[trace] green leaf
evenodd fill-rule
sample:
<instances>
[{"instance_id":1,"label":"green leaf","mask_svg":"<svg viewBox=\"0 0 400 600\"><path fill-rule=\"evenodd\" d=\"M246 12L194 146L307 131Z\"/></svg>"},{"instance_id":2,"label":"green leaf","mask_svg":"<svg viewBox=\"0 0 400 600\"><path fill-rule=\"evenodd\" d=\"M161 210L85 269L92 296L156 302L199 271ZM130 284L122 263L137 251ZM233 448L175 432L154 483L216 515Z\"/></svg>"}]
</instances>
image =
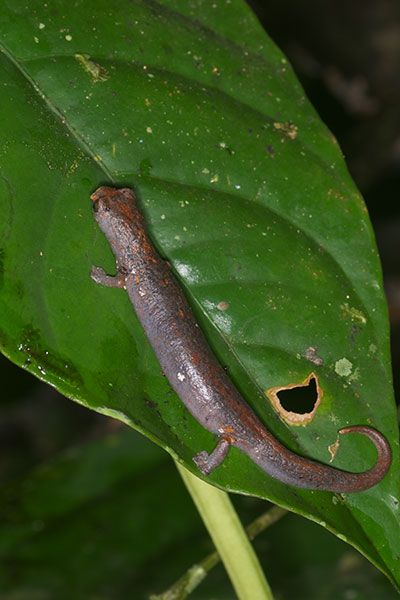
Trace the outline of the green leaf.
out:
<instances>
[{"instance_id":1,"label":"green leaf","mask_svg":"<svg viewBox=\"0 0 400 600\"><path fill-rule=\"evenodd\" d=\"M392 395L387 318L379 261L366 209L348 174L336 142L309 105L286 60L262 30L246 4L238 0L196 6L180 1L126 3L121 0L111 4L90 1L78 8L74 3L10 3L0 8L1 74L0 155L0 228L2 275L0 294L0 346L5 355L67 395L93 409L122 419L161 445L196 473L192 457L199 450L214 448L215 440L187 412L168 386L123 290L97 287L89 276L92 263L114 272L116 261L91 216L90 193L103 183L134 186L157 248L173 267L216 354L247 401L274 434L295 451L326 463L340 427L367 422L383 432L393 447L393 467L380 485L364 493L343 496L298 490L269 478L236 449L208 479L220 487L269 499L317 521L348 540L398 584L400 547L398 508L399 490L397 424ZM324 396L315 416L306 427L289 426L278 418L266 395L269 389L303 382L313 372L317 376ZM375 460L374 448L360 436L345 436L333 465L348 470L366 470Z\"/></svg>"}]
</instances>

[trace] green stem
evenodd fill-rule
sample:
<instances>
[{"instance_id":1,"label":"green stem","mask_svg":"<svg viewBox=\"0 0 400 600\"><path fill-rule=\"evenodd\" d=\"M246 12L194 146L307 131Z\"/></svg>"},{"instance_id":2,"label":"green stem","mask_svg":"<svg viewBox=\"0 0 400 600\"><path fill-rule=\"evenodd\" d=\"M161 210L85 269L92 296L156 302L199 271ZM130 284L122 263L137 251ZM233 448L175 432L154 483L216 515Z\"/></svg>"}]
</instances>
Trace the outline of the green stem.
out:
<instances>
[{"instance_id":1,"label":"green stem","mask_svg":"<svg viewBox=\"0 0 400 600\"><path fill-rule=\"evenodd\" d=\"M273 600L273 595L251 544L232 504L226 493L206 483L197 477L191 474L188 470L176 463L179 472L200 514L207 529L223 562L239 600Z\"/></svg>"},{"instance_id":2,"label":"green stem","mask_svg":"<svg viewBox=\"0 0 400 600\"><path fill-rule=\"evenodd\" d=\"M169 589L160 594L152 594L149 600L185 600L190 593L203 581L209 571L221 561L220 556L216 550L207 556L198 563L189 568ZM246 532L250 540L274 523L287 513L286 509L274 506L263 514L246 527Z\"/></svg>"}]
</instances>

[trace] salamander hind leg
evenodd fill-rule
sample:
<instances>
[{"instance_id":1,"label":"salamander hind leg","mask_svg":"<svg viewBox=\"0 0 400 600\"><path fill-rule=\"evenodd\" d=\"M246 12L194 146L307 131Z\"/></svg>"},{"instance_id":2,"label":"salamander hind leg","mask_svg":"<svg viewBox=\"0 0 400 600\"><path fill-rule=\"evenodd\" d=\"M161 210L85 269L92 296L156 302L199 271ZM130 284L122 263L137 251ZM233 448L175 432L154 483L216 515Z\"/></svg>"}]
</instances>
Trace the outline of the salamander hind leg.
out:
<instances>
[{"instance_id":1,"label":"salamander hind leg","mask_svg":"<svg viewBox=\"0 0 400 600\"><path fill-rule=\"evenodd\" d=\"M126 275L123 273L118 273L114 276L107 275L104 270L100 267L92 266L90 277L97 283L107 287L112 287L123 288L125 285L125 281Z\"/></svg>"},{"instance_id":2,"label":"salamander hind leg","mask_svg":"<svg viewBox=\"0 0 400 600\"><path fill-rule=\"evenodd\" d=\"M193 459L197 467L202 474L207 475L218 466L222 463L226 456L230 447L231 443L229 439L225 438L221 438L216 447L213 451L209 454L204 450L196 454Z\"/></svg>"}]
</instances>

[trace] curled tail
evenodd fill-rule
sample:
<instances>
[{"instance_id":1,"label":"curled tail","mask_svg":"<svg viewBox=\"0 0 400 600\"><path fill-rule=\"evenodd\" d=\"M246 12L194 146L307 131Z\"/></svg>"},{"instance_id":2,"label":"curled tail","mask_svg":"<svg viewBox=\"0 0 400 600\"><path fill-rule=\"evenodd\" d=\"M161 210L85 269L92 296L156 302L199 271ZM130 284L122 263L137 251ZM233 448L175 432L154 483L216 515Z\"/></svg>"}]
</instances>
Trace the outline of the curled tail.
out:
<instances>
[{"instance_id":1,"label":"curled tail","mask_svg":"<svg viewBox=\"0 0 400 600\"><path fill-rule=\"evenodd\" d=\"M338 471L341 475L343 482L336 491L349 492L356 492L365 490L375 485L386 475L391 463L391 452L389 444L383 435L371 427L362 425L363 426L351 426L340 429L339 434L357 433L367 436L373 443L377 451L378 455L375 465L368 470L360 473L351 473Z\"/></svg>"},{"instance_id":2,"label":"curled tail","mask_svg":"<svg viewBox=\"0 0 400 600\"><path fill-rule=\"evenodd\" d=\"M384 436L376 430L367 425L345 427L339 430L339 434L357 433L367 436L375 445L378 455L375 465L367 471L356 473L347 472L298 455L288 449L272 436L269 431L263 429L262 434L258 439L257 443L252 444L242 439L233 441L232 444L247 454L260 468L273 477L285 483L296 487L314 490L321 490L340 493L350 493L363 491L375 485L386 475L391 463L391 452L390 447Z\"/></svg>"}]
</instances>

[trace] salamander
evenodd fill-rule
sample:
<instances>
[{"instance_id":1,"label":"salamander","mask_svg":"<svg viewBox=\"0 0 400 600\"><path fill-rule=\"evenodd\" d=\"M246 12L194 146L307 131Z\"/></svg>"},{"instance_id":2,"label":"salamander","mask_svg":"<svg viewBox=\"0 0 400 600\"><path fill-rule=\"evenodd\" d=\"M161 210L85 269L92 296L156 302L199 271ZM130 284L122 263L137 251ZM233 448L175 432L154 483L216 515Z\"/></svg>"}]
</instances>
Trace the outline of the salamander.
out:
<instances>
[{"instance_id":1,"label":"salamander","mask_svg":"<svg viewBox=\"0 0 400 600\"><path fill-rule=\"evenodd\" d=\"M111 277L100 267L92 266L91 277L98 284L126 289L130 300L164 373L175 391L195 419L218 439L215 449L209 454L204 450L197 453L193 459L199 471L206 476L223 462L231 446L238 448L266 473L284 483L301 488L347 493L363 491L377 484L387 474L391 461L391 452L389 444L381 433L366 425L349 426L339 430L339 434L358 433L368 437L375 445L378 455L375 466L361 473L346 472L298 455L286 448L271 434L236 388L213 354L169 265L159 256L148 235L145 220L137 205L134 192L130 188L117 189L101 186L92 195L94 217L107 239L115 256L117 274Z\"/></svg>"}]
</instances>

